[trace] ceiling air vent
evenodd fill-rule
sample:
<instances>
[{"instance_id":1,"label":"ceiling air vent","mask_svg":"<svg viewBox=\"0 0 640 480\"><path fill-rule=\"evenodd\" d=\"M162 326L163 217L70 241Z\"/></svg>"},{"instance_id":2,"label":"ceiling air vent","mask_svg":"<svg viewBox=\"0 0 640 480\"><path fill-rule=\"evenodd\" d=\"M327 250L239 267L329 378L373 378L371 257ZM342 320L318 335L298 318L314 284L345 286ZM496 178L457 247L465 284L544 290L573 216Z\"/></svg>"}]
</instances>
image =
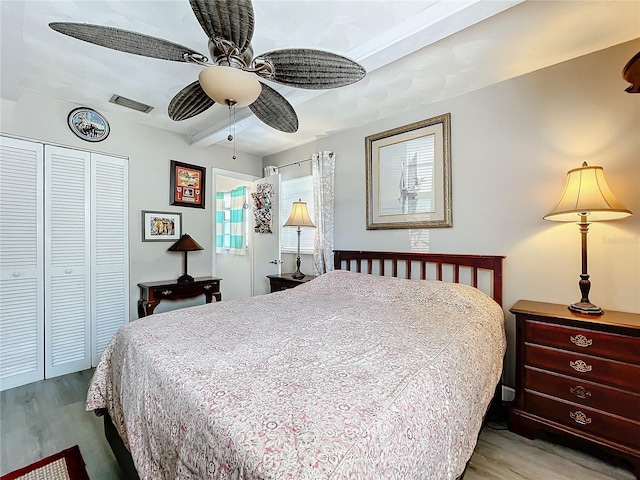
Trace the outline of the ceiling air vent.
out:
<instances>
[{"instance_id":1,"label":"ceiling air vent","mask_svg":"<svg viewBox=\"0 0 640 480\"><path fill-rule=\"evenodd\" d=\"M116 94L113 94L109 101L111 103L132 109L138 111L145 113L149 113L154 107L136 101Z\"/></svg>"}]
</instances>

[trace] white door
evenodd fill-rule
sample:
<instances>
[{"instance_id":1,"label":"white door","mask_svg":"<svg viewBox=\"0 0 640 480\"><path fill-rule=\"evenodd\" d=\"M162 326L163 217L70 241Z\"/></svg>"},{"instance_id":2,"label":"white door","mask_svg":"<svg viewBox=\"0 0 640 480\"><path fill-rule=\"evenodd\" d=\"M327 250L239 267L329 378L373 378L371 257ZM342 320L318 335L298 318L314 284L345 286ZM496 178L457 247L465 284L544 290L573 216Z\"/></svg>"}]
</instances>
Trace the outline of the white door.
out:
<instances>
[{"instance_id":1,"label":"white door","mask_svg":"<svg viewBox=\"0 0 640 480\"><path fill-rule=\"evenodd\" d=\"M47 145L45 149L45 268L45 377L49 378L86 369L91 367L90 344L90 202L90 153L82 151Z\"/></svg>"},{"instance_id":2,"label":"white door","mask_svg":"<svg viewBox=\"0 0 640 480\"><path fill-rule=\"evenodd\" d=\"M0 389L4 390L36 381L44 378L44 307L43 290L43 144L0 136Z\"/></svg>"},{"instance_id":3,"label":"white door","mask_svg":"<svg viewBox=\"0 0 640 480\"><path fill-rule=\"evenodd\" d=\"M104 350L119 327L129 322L129 269L128 246L129 237L128 230L128 166L127 159L92 153L91 158L91 240L91 348L92 366L96 366Z\"/></svg>"},{"instance_id":4,"label":"white door","mask_svg":"<svg viewBox=\"0 0 640 480\"><path fill-rule=\"evenodd\" d=\"M261 220L256 218L256 202L252 200L251 205L252 217L253 243L254 247L253 256L253 295L262 295L270 292L270 284L267 275L281 273L281 259L280 228L281 224L280 213L280 175L276 174L253 182L252 194L262 199L270 191L269 198L266 202L261 202L261 206L267 207L265 203L269 204L269 211L271 215L271 233L262 233L256 232L256 224Z\"/></svg>"}]
</instances>

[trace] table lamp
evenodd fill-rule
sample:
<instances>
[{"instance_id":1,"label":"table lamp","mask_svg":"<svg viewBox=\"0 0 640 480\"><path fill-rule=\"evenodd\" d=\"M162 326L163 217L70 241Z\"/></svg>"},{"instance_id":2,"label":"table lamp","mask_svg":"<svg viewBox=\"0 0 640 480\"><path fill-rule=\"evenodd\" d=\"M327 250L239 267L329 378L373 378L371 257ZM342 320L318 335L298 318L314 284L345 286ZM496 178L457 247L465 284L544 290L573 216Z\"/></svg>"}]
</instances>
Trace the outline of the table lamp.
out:
<instances>
[{"instance_id":1,"label":"table lamp","mask_svg":"<svg viewBox=\"0 0 640 480\"><path fill-rule=\"evenodd\" d=\"M555 208L542 218L553 221L578 221L582 244L582 272L580 276L579 286L582 297L580 301L567 307L573 312L590 315L602 315L604 311L590 302L588 297L591 285L587 271L587 235L590 222L621 219L633 215L615 197L609 188L605 180L602 166L588 166L585 161L580 168L573 169L568 172L564 191Z\"/></svg>"},{"instance_id":2,"label":"table lamp","mask_svg":"<svg viewBox=\"0 0 640 480\"><path fill-rule=\"evenodd\" d=\"M297 260L296 262L297 268L296 272L292 274L292 277L296 279L301 279L305 277L305 274L300 271L300 266L301 262L300 255L300 241L301 227L315 227L309 216L307 209L307 204L299 199L299 201L293 203L293 204L289 218L283 226L287 227L289 226L293 226L297 227L297 238L298 242L297 247Z\"/></svg>"},{"instance_id":3,"label":"table lamp","mask_svg":"<svg viewBox=\"0 0 640 480\"><path fill-rule=\"evenodd\" d=\"M184 272L177 280L178 283L193 282L194 278L187 273L187 255L189 251L203 250L203 247L201 246L187 234L185 233L172 246L168 248L168 251L175 251L184 252Z\"/></svg>"}]
</instances>

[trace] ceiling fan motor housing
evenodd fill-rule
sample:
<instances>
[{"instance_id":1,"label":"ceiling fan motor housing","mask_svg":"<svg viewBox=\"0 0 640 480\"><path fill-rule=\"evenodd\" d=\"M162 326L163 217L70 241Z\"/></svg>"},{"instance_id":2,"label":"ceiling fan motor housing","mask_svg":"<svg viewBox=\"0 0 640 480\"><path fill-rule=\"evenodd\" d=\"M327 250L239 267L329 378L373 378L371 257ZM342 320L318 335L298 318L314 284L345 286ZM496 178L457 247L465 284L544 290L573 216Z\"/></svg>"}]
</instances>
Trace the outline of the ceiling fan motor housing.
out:
<instances>
[{"instance_id":1,"label":"ceiling fan motor housing","mask_svg":"<svg viewBox=\"0 0 640 480\"><path fill-rule=\"evenodd\" d=\"M250 61L246 62L239 50L232 42L221 37L215 37L213 40L208 40L208 47L211 57L216 65L223 66L228 66L241 69L245 69Z\"/></svg>"}]
</instances>

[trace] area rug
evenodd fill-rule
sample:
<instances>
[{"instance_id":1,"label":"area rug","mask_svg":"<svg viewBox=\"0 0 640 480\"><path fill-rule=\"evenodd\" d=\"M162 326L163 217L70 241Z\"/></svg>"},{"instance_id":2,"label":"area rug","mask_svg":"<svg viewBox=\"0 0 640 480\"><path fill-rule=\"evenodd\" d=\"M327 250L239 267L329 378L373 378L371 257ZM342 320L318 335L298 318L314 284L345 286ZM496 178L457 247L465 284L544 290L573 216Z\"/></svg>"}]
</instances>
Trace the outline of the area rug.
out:
<instances>
[{"instance_id":1,"label":"area rug","mask_svg":"<svg viewBox=\"0 0 640 480\"><path fill-rule=\"evenodd\" d=\"M72 447L38 461L32 464L2 476L0 480L90 480L85 468L85 463L81 455L78 445Z\"/></svg>"}]
</instances>

